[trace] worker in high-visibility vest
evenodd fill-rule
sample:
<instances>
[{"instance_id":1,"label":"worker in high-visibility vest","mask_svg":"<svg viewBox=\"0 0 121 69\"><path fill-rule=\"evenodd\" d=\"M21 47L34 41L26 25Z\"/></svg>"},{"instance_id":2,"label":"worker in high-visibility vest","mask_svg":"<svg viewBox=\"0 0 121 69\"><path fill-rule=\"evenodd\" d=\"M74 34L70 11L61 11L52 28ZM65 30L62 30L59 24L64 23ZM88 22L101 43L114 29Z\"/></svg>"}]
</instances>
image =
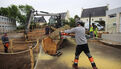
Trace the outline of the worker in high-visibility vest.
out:
<instances>
[{"instance_id":1,"label":"worker in high-visibility vest","mask_svg":"<svg viewBox=\"0 0 121 69\"><path fill-rule=\"evenodd\" d=\"M90 31L90 38L93 38L94 34L93 26L91 24L90 28L89 33Z\"/></svg>"},{"instance_id":2,"label":"worker in high-visibility vest","mask_svg":"<svg viewBox=\"0 0 121 69\"><path fill-rule=\"evenodd\" d=\"M97 39L98 35L98 33L97 35L98 29L96 25L93 27L95 27L94 30L94 34Z\"/></svg>"},{"instance_id":3,"label":"worker in high-visibility vest","mask_svg":"<svg viewBox=\"0 0 121 69\"><path fill-rule=\"evenodd\" d=\"M49 35L50 31L50 29L48 25L45 27L45 35Z\"/></svg>"}]
</instances>

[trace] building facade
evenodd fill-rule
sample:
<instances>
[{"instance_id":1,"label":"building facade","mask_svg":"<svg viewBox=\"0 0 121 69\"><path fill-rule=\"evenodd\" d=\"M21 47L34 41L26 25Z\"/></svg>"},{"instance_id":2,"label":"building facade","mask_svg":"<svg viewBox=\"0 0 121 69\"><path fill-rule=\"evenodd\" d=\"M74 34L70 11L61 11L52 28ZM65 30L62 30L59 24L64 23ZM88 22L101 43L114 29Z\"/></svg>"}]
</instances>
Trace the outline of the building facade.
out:
<instances>
[{"instance_id":1,"label":"building facade","mask_svg":"<svg viewBox=\"0 0 121 69\"><path fill-rule=\"evenodd\" d=\"M47 23L44 17L43 16L41 17L34 17L34 21L36 25L36 28L39 28L46 23Z\"/></svg>"},{"instance_id":2,"label":"building facade","mask_svg":"<svg viewBox=\"0 0 121 69\"><path fill-rule=\"evenodd\" d=\"M65 12L59 13L56 14L60 14L61 18L61 20L65 20L69 22L70 15L69 11ZM57 16L51 16L49 20L49 23L51 24L58 23L56 22Z\"/></svg>"},{"instance_id":3,"label":"building facade","mask_svg":"<svg viewBox=\"0 0 121 69\"><path fill-rule=\"evenodd\" d=\"M106 32L113 33L121 33L121 7L113 9L107 11L106 14L106 28L105 26Z\"/></svg>"},{"instance_id":4,"label":"building facade","mask_svg":"<svg viewBox=\"0 0 121 69\"><path fill-rule=\"evenodd\" d=\"M103 7L98 7L92 8L82 9L81 19L80 17L81 21L82 21L86 23L89 22L89 17L91 17L91 22L100 21L106 21L106 10L108 10L108 6L101 6Z\"/></svg>"},{"instance_id":5,"label":"building facade","mask_svg":"<svg viewBox=\"0 0 121 69\"><path fill-rule=\"evenodd\" d=\"M16 20L12 19L9 18L4 16L0 16L0 33L3 33L12 32L16 30Z\"/></svg>"}]
</instances>

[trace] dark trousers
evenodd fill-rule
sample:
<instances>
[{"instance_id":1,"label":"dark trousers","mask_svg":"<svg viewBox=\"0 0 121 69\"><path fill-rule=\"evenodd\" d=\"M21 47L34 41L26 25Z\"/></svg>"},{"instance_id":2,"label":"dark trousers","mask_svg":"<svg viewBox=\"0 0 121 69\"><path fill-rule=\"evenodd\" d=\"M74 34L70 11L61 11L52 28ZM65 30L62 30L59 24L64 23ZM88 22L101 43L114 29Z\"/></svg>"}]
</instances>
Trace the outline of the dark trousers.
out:
<instances>
[{"instance_id":1,"label":"dark trousers","mask_svg":"<svg viewBox=\"0 0 121 69\"><path fill-rule=\"evenodd\" d=\"M88 46L88 44L84 44L82 45L77 45L76 49L75 56L79 56L83 50L85 54L90 53Z\"/></svg>"},{"instance_id":2,"label":"dark trousers","mask_svg":"<svg viewBox=\"0 0 121 69\"><path fill-rule=\"evenodd\" d=\"M75 55L75 60L79 60L79 57L82 51L84 51L84 52L87 56L89 59L91 63L92 67L96 67L96 66L95 62L94 62L92 57L90 53L90 51L88 47L88 44L84 44L80 45L77 45ZM78 61L73 63L76 65L78 64Z\"/></svg>"},{"instance_id":3,"label":"dark trousers","mask_svg":"<svg viewBox=\"0 0 121 69\"><path fill-rule=\"evenodd\" d=\"M4 52L7 53L8 53L8 46L7 48L4 44Z\"/></svg>"},{"instance_id":4,"label":"dark trousers","mask_svg":"<svg viewBox=\"0 0 121 69\"><path fill-rule=\"evenodd\" d=\"M93 38L93 32L90 32L90 38Z\"/></svg>"}]
</instances>

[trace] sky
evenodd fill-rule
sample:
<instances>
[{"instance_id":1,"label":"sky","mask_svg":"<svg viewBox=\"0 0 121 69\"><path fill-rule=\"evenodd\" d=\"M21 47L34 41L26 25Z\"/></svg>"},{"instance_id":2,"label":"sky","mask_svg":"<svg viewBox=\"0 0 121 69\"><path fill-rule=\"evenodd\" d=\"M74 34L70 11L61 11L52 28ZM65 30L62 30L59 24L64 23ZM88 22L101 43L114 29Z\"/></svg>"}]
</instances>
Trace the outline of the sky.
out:
<instances>
[{"instance_id":1,"label":"sky","mask_svg":"<svg viewBox=\"0 0 121 69\"><path fill-rule=\"evenodd\" d=\"M88 8L92 8L94 7L107 6L105 5L109 4L109 9L118 8L116 7L121 7L121 0L0 0L0 7L5 7L9 6L13 4L18 5L25 5L27 4L33 6L34 8L35 9L39 11L44 11L52 13L66 12L68 9L70 13L71 18L72 17L76 15L79 15L80 17L81 13L83 7L84 9Z\"/></svg>"}]
</instances>

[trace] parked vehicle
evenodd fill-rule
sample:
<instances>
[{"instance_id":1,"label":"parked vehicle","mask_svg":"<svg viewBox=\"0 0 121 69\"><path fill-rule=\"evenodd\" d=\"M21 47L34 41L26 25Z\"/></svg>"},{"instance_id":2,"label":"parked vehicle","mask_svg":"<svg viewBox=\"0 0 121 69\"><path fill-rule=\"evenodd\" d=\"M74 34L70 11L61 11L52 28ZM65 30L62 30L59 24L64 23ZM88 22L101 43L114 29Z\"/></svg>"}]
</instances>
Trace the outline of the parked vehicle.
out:
<instances>
[{"instance_id":1,"label":"parked vehicle","mask_svg":"<svg viewBox=\"0 0 121 69\"><path fill-rule=\"evenodd\" d=\"M92 22L91 25L93 24L97 26L98 30L103 30L105 28L97 22ZM88 31L89 29L89 23L85 23L85 27Z\"/></svg>"}]
</instances>

